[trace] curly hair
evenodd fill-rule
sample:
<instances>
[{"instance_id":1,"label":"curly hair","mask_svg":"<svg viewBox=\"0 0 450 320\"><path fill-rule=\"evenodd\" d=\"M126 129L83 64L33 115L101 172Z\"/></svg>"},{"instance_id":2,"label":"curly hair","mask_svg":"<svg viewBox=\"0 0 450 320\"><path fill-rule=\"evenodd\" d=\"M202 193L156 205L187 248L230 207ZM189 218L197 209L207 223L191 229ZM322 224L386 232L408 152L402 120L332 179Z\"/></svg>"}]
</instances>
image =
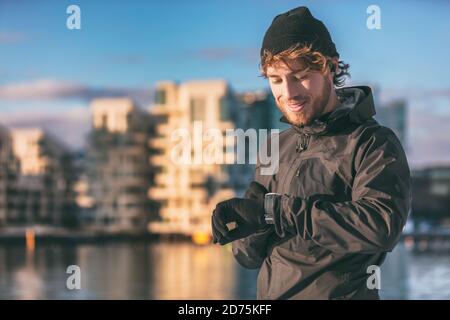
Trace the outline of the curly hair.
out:
<instances>
[{"instance_id":1,"label":"curly hair","mask_svg":"<svg viewBox=\"0 0 450 320\"><path fill-rule=\"evenodd\" d=\"M267 68L281 61L285 63L288 60L293 60L300 59L306 66L306 68L318 71L324 74L328 67L334 73L333 82L336 87L340 87L344 85L346 78L351 76L348 70L350 66L339 59L337 66L338 68L338 72L336 72L336 66L333 62L331 57L327 57L320 52L313 50L311 45L306 46L298 44L274 55L268 50L264 50L261 60L260 71L263 77L267 78Z\"/></svg>"}]
</instances>

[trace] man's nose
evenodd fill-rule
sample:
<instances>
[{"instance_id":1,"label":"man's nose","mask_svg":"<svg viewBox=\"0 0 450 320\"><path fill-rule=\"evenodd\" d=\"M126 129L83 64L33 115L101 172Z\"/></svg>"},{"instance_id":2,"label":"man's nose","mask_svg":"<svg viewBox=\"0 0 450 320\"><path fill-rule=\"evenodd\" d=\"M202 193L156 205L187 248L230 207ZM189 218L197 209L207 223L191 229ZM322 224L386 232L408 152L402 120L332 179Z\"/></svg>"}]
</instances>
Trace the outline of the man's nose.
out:
<instances>
[{"instance_id":1,"label":"man's nose","mask_svg":"<svg viewBox=\"0 0 450 320\"><path fill-rule=\"evenodd\" d=\"M284 89L284 95L286 99L290 100L303 95L304 91L304 89L301 83L295 81L289 80L285 81L283 91Z\"/></svg>"}]
</instances>

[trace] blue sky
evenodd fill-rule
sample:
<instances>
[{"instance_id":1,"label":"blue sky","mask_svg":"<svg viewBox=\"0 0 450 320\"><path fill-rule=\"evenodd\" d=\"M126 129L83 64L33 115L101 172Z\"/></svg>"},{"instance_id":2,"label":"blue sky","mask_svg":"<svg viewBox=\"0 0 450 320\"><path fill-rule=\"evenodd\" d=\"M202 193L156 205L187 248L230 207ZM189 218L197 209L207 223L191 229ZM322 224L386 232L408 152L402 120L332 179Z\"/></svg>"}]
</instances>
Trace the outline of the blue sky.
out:
<instances>
[{"instance_id":1,"label":"blue sky","mask_svg":"<svg viewBox=\"0 0 450 320\"><path fill-rule=\"evenodd\" d=\"M193 79L226 78L237 91L267 88L266 82L258 76L258 54L263 35L275 15L301 5L307 5L313 14L327 25L343 60L349 63L352 76L350 84L376 84L383 98L403 97L409 99L410 107L420 116L450 117L449 105L450 89L450 18L450 1L317 1L259 0L123 1L106 0L70 1L24 1L0 0L0 114L5 122L16 124L21 122L32 123L32 115L39 114L42 119L44 111L54 117L79 110L81 122L87 117L81 115L93 96L114 93L135 95L144 99L156 81L167 79L181 81ZM75 3L81 7L81 30L66 29L66 7ZM381 30L369 30L366 26L367 6L377 4L381 10Z\"/></svg>"},{"instance_id":2,"label":"blue sky","mask_svg":"<svg viewBox=\"0 0 450 320\"><path fill-rule=\"evenodd\" d=\"M0 59L5 62L0 79L0 84L43 78L70 80L93 86L148 86L161 79L176 79L181 80L216 77L227 78L237 90L257 88L265 85L264 81L258 78L258 52L264 32L275 15L299 5L306 4L316 17L325 22L332 34L342 58L351 64L353 81L365 81L376 82L388 87L424 86L432 88L450 86L450 75L443 70L450 51L450 20L448 16L450 5L447 1L375 1L381 10L382 29L370 30L366 28L367 8L374 1L286 1L250 0L136 1L8 1L2 0L0 6L0 32L17 35L17 41L1 42ZM82 15L82 30L68 30L65 26L67 15L65 11L69 4L79 4Z\"/></svg>"}]
</instances>

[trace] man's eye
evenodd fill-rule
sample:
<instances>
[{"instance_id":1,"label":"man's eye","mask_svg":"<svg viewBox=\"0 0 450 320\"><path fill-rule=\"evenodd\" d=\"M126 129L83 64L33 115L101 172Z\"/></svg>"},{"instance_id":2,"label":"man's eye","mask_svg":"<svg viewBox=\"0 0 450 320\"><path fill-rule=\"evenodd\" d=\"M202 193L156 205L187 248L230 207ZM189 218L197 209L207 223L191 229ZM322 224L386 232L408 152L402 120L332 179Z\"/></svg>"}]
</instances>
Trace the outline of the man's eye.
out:
<instances>
[{"instance_id":1,"label":"man's eye","mask_svg":"<svg viewBox=\"0 0 450 320\"><path fill-rule=\"evenodd\" d=\"M300 76L296 76L296 79L302 81L307 79L309 75L307 74Z\"/></svg>"},{"instance_id":2,"label":"man's eye","mask_svg":"<svg viewBox=\"0 0 450 320\"><path fill-rule=\"evenodd\" d=\"M281 83L281 80L279 79L273 79L272 78L271 83L276 84L277 84Z\"/></svg>"}]
</instances>

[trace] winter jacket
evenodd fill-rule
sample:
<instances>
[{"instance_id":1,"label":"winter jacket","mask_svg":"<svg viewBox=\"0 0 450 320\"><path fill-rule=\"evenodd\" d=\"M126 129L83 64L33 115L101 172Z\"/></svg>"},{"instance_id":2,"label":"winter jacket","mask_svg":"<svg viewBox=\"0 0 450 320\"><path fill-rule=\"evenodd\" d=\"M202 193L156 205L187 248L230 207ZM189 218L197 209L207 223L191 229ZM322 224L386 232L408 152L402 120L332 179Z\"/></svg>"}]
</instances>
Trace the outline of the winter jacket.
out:
<instances>
[{"instance_id":1,"label":"winter jacket","mask_svg":"<svg viewBox=\"0 0 450 320\"><path fill-rule=\"evenodd\" d=\"M410 171L402 145L392 130L381 125L373 118L375 111L371 88L362 86L337 89L340 104L329 114L316 120L309 126L292 126L279 134L279 169L274 175L261 175L261 162L256 165L255 180L265 186L269 191L281 194L279 230L272 228L232 242L233 253L236 260L246 268L258 268L257 299L379 299L378 289L367 285L370 276L374 274L368 266L379 267L398 241L410 210L411 197L410 190ZM287 122L284 116L281 121Z\"/></svg>"}]
</instances>

